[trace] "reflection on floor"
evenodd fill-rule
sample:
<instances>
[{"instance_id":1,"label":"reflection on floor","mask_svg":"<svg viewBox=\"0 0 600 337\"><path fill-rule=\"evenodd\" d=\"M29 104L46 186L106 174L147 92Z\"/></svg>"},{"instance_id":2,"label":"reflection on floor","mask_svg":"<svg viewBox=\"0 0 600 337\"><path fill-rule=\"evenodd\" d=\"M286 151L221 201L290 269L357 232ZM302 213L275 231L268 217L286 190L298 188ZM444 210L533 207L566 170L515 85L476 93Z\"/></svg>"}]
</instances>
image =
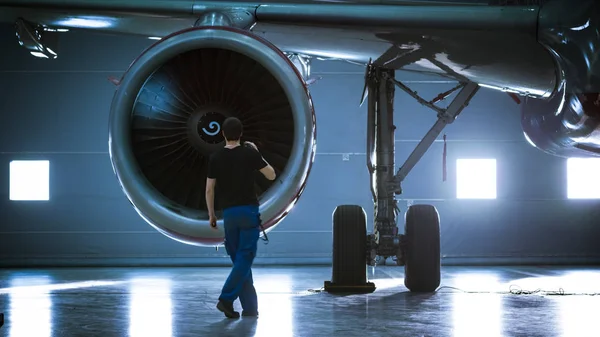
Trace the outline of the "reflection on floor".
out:
<instances>
[{"instance_id":1,"label":"reflection on floor","mask_svg":"<svg viewBox=\"0 0 600 337\"><path fill-rule=\"evenodd\" d=\"M462 336L492 337L499 336L600 336L600 296L592 296L600 291L600 268L516 267L444 267L442 288L435 294L410 294L403 285L403 267L383 266L370 271L370 278L378 287L375 293L367 295L336 296L318 291L330 276L330 267L310 267L254 268L254 276L259 297L259 318L227 319L214 308L220 288L229 268L126 268L27 270L0 270L0 312L5 312L5 324L0 329L0 336L21 337L70 336L273 336L278 337L301 336Z\"/></svg>"}]
</instances>

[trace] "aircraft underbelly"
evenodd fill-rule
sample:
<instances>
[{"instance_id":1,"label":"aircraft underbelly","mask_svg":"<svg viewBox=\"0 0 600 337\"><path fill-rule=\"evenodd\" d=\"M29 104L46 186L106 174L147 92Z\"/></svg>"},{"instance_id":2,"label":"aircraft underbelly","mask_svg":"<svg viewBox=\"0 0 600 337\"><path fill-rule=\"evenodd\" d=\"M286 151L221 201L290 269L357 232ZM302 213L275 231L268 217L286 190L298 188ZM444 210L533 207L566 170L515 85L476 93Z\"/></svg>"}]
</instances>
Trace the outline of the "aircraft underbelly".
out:
<instances>
[{"instance_id":1,"label":"aircraft underbelly","mask_svg":"<svg viewBox=\"0 0 600 337\"><path fill-rule=\"evenodd\" d=\"M345 59L366 64L371 59L378 64L395 69L407 69L440 74L450 72L456 77L461 77L488 87L538 97L549 97L555 90L558 80L555 62L550 53L531 36L526 34L461 31L416 31L367 28L363 31L349 30L341 28L325 28L258 23L252 30L270 41L283 50L329 58Z\"/></svg>"}]
</instances>

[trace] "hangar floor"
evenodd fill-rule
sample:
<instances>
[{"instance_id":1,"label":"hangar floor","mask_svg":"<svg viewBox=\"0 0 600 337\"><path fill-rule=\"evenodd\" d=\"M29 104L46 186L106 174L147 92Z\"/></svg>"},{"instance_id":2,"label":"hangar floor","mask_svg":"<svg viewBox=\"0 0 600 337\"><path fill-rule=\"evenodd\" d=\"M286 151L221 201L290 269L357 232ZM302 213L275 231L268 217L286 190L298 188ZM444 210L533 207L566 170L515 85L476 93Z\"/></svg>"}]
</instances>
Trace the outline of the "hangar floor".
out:
<instances>
[{"instance_id":1,"label":"hangar floor","mask_svg":"<svg viewBox=\"0 0 600 337\"><path fill-rule=\"evenodd\" d=\"M403 286L403 267L382 266L370 271L370 277L379 288L371 295L334 296L320 291L324 281L330 277L331 267L255 267L254 272L259 299L260 318L227 319L215 309L218 292L230 268L96 268L90 269L0 270L0 311L5 313L5 324L0 329L0 336L22 337L69 336L268 336L487 336L599 336L600 296L591 296L600 292L600 268L526 267L444 267L442 286L435 294L410 294Z\"/></svg>"}]
</instances>

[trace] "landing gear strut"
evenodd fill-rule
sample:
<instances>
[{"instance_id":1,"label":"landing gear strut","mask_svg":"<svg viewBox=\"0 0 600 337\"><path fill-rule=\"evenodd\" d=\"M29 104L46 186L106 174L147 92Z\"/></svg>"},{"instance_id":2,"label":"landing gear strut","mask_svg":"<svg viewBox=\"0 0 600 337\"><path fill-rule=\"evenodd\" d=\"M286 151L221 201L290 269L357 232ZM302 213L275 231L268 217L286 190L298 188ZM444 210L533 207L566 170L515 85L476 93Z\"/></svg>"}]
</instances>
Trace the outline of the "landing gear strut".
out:
<instances>
[{"instance_id":1,"label":"landing gear strut","mask_svg":"<svg viewBox=\"0 0 600 337\"><path fill-rule=\"evenodd\" d=\"M405 267L405 285L411 292L433 292L438 288L441 280L440 265L440 223L439 214L433 205L411 205L406 212L404 234L398 234L397 219L400 212L395 196L402 193L401 183L440 134L445 126L452 123L480 88L477 84L470 82L462 82L454 89L437 97L431 101L426 101L405 85L395 79L395 71L382 68L369 64L365 78L368 91L367 164L371 179L371 188L374 205L374 225L372 234L366 235L366 214L362 207L355 205L343 205L336 208L333 218L333 257L332 280L325 282L325 290L331 293L366 293L375 291L375 285L367 281L367 265L374 266L379 258L387 259L391 257L396 260L396 264ZM437 112L438 120L421 141L398 171L394 175L395 149L393 115L394 94L396 85L422 104ZM461 89L447 109L438 108L434 103L445 98L455 91Z\"/></svg>"}]
</instances>

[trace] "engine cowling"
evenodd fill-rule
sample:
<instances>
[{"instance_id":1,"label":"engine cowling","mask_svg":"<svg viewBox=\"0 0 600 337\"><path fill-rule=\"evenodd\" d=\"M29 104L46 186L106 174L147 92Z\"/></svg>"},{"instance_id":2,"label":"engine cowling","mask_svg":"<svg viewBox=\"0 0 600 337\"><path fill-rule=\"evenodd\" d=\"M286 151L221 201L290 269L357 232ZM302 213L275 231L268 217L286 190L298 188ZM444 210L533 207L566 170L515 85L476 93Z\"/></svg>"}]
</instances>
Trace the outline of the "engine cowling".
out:
<instances>
[{"instance_id":1,"label":"engine cowling","mask_svg":"<svg viewBox=\"0 0 600 337\"><path fill-rule=\"evenodd\" d=\"M549 154L562 157L581 157L600 156L600 93L567 93L564 88L548 101L528 98L522 105L522 125L525 136L530 143L539 149Z\"/></svg>"},{"instance_id":2,"label":"engine cowling","mask_svg":"<svg viewBox=\"0 0 600 337\"><path fill-rule=\"evenodd\" d=\"M528 98L522 106L522 126L526 137L534 146L547 153L562 157L596 157L600 156L600 64L597 52L600 46L600 2L593 0L578 1L577 6L573 6L573 1L549 1L540 8L538 27L538 42L547 48L548 52L555 60L557 80L560 85L549 100Z\"/></svg>"},{"instance_id":3,"label":"engine cowling","mask_svg":"<svg viewBox=\"0 0 600 337\"><path fill-rule=\"evenodd\" d=\"M220 213L217 230L209 226L205 195L207 165L210 154L225 145L220 128L221 122L230 115L240 118L244 125L242 140L255 142L264 157L276 170L278 177L272 183L257 173L256 191L259 196L262 224L266 231L272 230L287 214L299 198L305 186L316 151L316 123L312 101L307 86L298 70L282 52L270 43L246 31L225 27L199 27L181 31L166 37L151 46L134 61L121 80L112 102L109 126L109 150L114 171L125 194L141 217L160 232L172 239L189 244L203 246L215 246L223 243L224 235Z\"/></svg>"}]
</instances>

